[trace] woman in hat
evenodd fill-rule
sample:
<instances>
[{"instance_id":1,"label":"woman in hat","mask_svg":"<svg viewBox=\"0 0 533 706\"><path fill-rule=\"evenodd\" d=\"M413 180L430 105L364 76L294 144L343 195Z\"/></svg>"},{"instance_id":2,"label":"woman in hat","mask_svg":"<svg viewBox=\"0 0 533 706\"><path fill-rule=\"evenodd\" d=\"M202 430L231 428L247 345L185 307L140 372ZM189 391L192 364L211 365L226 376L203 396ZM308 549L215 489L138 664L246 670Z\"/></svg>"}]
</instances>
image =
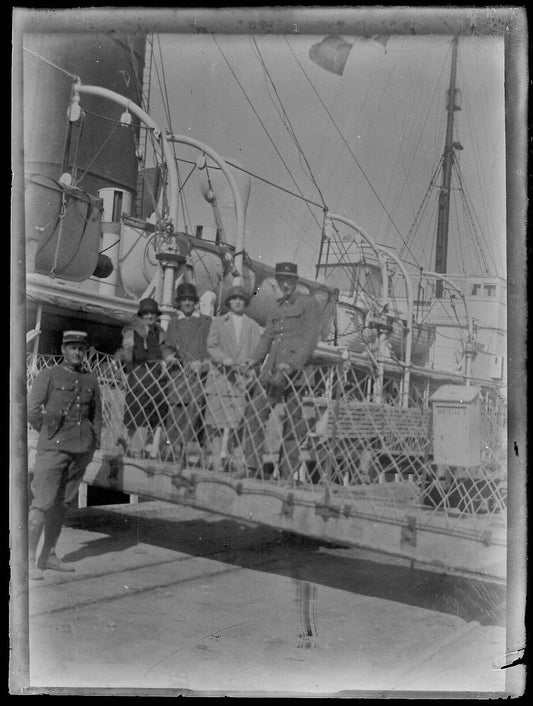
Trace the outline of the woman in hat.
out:
<instances>
[{"instance_id":1,"label":"woman in hat","mask_svg":"<svg viewBox=\"0 0 533 706\"><path fill-rule=\"evenodd\" d=\"M244 313L250 301L250 295L240 286L233 286L228 292L225 299L225 305L230 309L227 313L213 319L207 343L207 347L212 363L207 379L206 388L206 414L205 418L211 455L211 464L215 470L222 470L223 460L231 446L237 446L234 450L234 463L240 463L237 457L238 449L235 431L241 423L246 400L246 391L251 379L250 364L261 337L260 325Z\"/></svg>"},{"instance_id":2,"label":"woman in hat","mask_svg":"<svg viewBox=\"0 0 533 706\"><path fill-rule=\"evenodd\" d=\"M157 319L161 313L156 301L151 298L141 299L136 317L122 331L122 345L116 355L117 359L125 361L128 374L125 404L124 422L132 447L132 451L136 454L146 448L148 440L148 432L154 432L166 415L165 398L162 383L163 370L162 365L162 346L165 336L164 332Z\"/></svg>"},{"instance_id":3,"label":"woman in hat","mask_svg":"<svg viewBox=\"0 0 533 706\"><path fill-rule=\"evenodd\" d=\"M191 283L184 282L177 287L175 301L176 313L169 323L163 348L163 355L169 376L167 395L169 406L165 423L168 445L165 455L171 459L185 461L186 444L197 441L202 432L201 425L201 417L203 410L203 383L208 365L207 339L211 323L211 317L201 314L198 309L199 298L195 286Z\"/></svg>"}]
</instances>

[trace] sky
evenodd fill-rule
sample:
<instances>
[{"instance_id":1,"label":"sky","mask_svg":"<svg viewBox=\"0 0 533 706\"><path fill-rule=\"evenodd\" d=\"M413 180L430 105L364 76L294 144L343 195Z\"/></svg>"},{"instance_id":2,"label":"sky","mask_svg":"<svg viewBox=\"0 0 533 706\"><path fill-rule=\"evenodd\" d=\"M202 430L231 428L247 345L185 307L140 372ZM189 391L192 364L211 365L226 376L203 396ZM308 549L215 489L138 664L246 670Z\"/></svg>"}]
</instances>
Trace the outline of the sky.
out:
<instances>
[{"instance_id":1,"label":"sky","mask_svg":"<svg viewBox=\"0 0 533 706\"><path fill-rule=\"evenodd\" d=\"M151 85L150 114L161 126L168 126L167 105L171 132L197 138L224 156L239 160L245 169L314 202L313 206L253 178L246 216L246 249L252 258L271 264L284 259L298 262L302 276L314 276L319 249L324 203L329 211L351 219L379 243L394 247L409 263L433 270L437 188L431 188L426 207L421 208L444 148L446 119L445 103L450 74L451 36L389 35L386 42L341 34L351 48L342 77L327 71L310 60L308 51L326 35L302 35L152 34L154 71ZM465 211L460 199L452 204L448 272L483 272L486 267L505 277L505 137L503 40L498 37L460 37L457 76L461 109L455 113L455 138L464 149L456 154L470 210ZM214 219L193 175L183 190L186 210L181 210L181 226L213 225ZM196 160L198 153L184 147L176 151L184 159ZM192 167L180 163L180 178L185 179ZM414 233L410 232L418 212L424 215ZM477 254L482 249L485 262Z\"/></svg>"}]
</instances>

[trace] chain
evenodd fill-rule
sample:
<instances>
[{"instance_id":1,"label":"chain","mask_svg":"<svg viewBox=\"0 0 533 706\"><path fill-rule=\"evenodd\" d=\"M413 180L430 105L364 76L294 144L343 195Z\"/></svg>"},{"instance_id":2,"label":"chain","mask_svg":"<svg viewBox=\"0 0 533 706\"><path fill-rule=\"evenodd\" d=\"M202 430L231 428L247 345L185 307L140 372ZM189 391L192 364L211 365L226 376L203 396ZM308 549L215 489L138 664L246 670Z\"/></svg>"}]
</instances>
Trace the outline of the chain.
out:
<instances>
[{"instance_id":1,"label":"chain","mask_svg":"<svg viewBox=\"0 0 533 706\"><path fill-rule=\"evenodd\" d=\"M64 219L66 208L66 196L64 190L62 193L62 202L60 211L58 217L59 222L58 231L58 237L54 256L54 260L52 268L50 272L50 277L55 279L56 275L56 271L58 263L61 242L63 234Z\"/></svg>"}]
</instances>

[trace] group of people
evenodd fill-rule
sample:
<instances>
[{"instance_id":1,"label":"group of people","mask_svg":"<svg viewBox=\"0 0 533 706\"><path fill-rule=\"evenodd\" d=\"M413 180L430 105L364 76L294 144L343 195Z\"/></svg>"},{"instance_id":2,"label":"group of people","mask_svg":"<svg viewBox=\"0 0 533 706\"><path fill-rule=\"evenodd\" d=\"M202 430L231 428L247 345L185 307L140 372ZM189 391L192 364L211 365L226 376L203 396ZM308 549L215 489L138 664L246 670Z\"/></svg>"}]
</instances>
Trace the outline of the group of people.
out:
<instances>
[{"instance_id":1,"label":"group of people","mask_svg":"<svg viewBox=\"0 0 533 706\"><path fill-rule=\"evenodd\" d=\"M117 356L125 362L128 375L124 422L131 443L139 429L154 428L163 420L166 440L173 453L183 456L188 441L198 439L209 451L211 467L222 471L222 452L233 451L233 473L238 477L252 476L262 467L266 424L272 408L280 402L285 402L284 444L279 466L280 478L288 478L299 462L299 446L305 427L298 396L303 369L319 340L319 309L315 298L297 291L297 265L283 261L275 266L275 277L282 294L262 331L257 323L245 313L250 300L249 294L240 286L233 286L226 295L227 313L213 318L199 313L197 289L191 283L182 283L177 287L175 304L177 311L165 332L159 323L160 310L153 299L142 299L135 319L123 329L123 340ZM68 331L63 334L61 365L40 372L29 394L28 422L40 432L31 487L32 497L29 515L29 556L30 578L42 578L42 568L65 571L74 569L56 556L55 548L69 503L75 498L86 467L99 445L102 421L100 396L96 377L82 366L87 344L87 332ZM37 548L44 529L44 545L37 559Z\"/></svg>"},{"instance_id":2,"label":"group of people","mask_svg":"<svg viewBox=\"0 0 533 706\"><path fill-rule=\"evenodd\" d=\"M153 299L142 300L135 320L123 330L123 344L117 356L126 363L128 378L124 423L128 433L127 445L131 453L149 446L154 454L184 462L189 442L197 442L208 455L208 463L214 470L222 470L226 459L231 458L231 471L241 476L252 474L261 467L265 441L265 425L273 406L284 400L289 421L284 436L286 457L279 466L281 475L288 475L288 468L298 460L302 421L299 416L299 403L294 391L298 384L297 376L315 348L319 337L319 312L315 298L297 292L297 265L285 262L276 264L275 277L282 294L262 333L258 323L245 314L251 297L241 286L233 286L225 296L226 314L212 318L200 313L198 306L199 298L194 284L186 283L178 285L175 302L176 312L165 333L158 322L159 308ZM149 432L151 444L146 444Z\"/></svg>"}]
</instances>

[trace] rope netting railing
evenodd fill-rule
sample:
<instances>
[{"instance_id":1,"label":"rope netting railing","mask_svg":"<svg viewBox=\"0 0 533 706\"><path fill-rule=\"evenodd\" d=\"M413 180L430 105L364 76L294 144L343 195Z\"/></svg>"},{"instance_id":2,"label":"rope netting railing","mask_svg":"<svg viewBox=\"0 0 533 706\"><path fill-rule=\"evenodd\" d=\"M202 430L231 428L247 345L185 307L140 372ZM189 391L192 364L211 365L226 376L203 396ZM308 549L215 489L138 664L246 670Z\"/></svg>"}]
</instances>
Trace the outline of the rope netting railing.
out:
<instances>
[{"instance_id":1,"label":"rope netting railing","mask_svg":"<svg viewBox=\"0 0 533 706\"><path fill-rule=\"evenodd\" d=\"M494 516L506 512L506 411L504 401L494 402L482 396L480 401L481 463L473 467L455 467L433 462L432 409L428 405L427 380L413 381L409 407L399 407L398 380L386 380L387 402L373 402L373 371L344 363L308 367L303 371L264 383L257 371L207 363L168 367L162 363L140 366L129 372L113 356L91 352L86 363L98 378L102 399L103 416L102 453L160 461L171 476L180 473L186 468L315 492L325 492L348 511L379 521L401 522L414 517L418 525L444 532L481 537ZM41 369L56 364L61 357L28 355L27 389Z\"/></svg>"}]
</instances>

